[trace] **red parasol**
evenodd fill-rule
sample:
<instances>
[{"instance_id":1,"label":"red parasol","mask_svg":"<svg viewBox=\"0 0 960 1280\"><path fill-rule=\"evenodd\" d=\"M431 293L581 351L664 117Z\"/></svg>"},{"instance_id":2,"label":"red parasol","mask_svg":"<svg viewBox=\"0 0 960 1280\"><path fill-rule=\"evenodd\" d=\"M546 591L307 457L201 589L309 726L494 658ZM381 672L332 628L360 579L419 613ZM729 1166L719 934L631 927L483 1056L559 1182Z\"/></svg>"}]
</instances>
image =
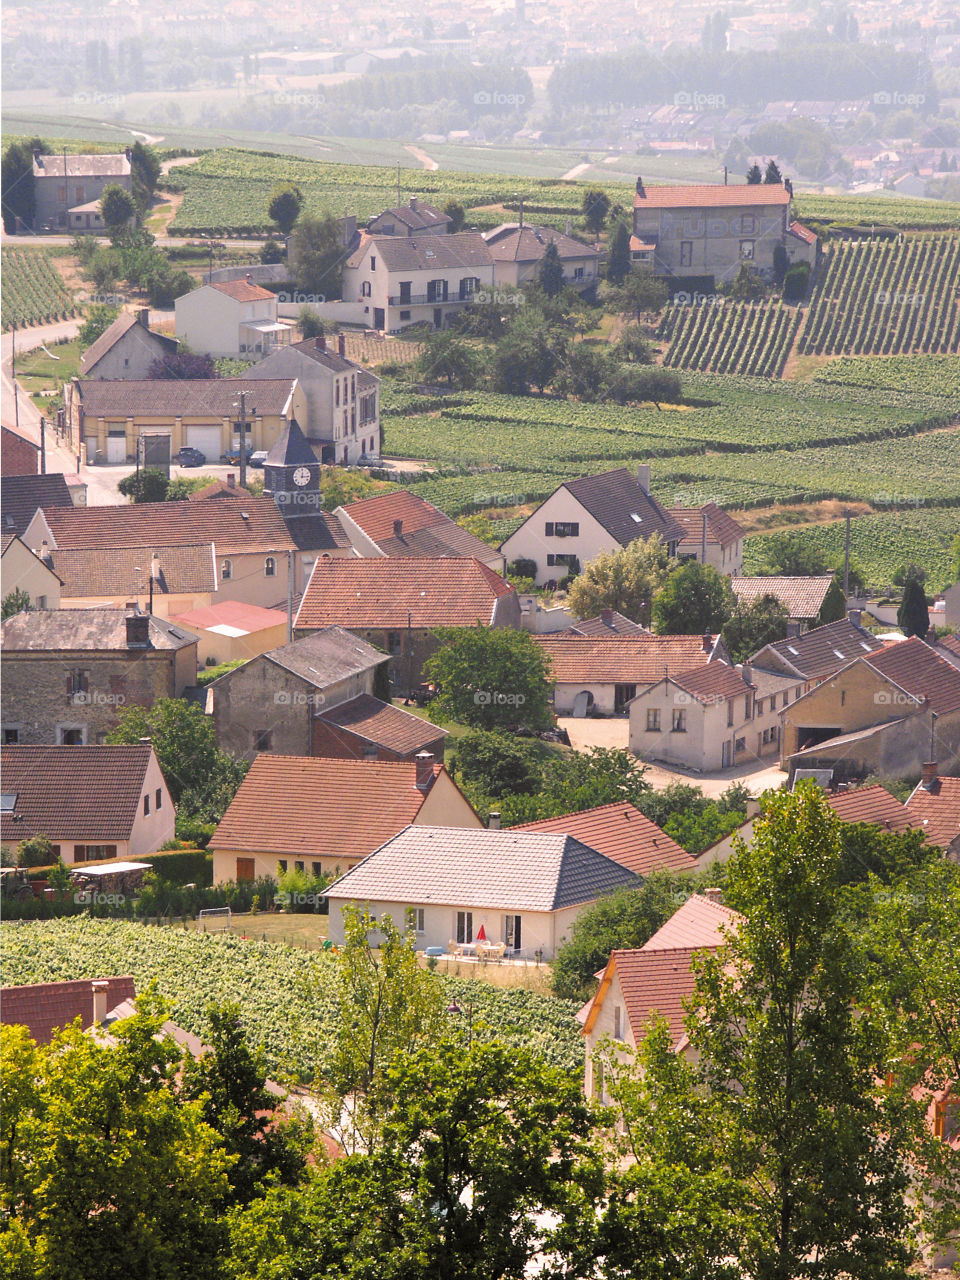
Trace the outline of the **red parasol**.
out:
<instances>
[{"instance_id":1,"label":"red parasol","mask_svg":"<svg viewBox=\"0 0 960 1280\"><path fill-rule=\"evenodd\" d=\"M483 925L481 925L478 932L476 936L476 941L480 942L488 940L486 938L485 929Z\"/></svg>"}]
</instances>

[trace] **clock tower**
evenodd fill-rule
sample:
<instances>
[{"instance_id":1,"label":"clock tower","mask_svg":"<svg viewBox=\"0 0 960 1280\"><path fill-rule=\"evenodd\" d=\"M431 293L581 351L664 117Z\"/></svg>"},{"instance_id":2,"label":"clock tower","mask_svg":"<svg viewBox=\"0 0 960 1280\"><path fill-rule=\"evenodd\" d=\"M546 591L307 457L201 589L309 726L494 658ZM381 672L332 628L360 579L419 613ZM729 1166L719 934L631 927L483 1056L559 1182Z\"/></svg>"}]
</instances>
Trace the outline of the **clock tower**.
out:
<instances>
[{"instance_id":1,"label":"clock tower","mask_svg":"<svg viewBox=\"0 0 960 1280\"><path fill-rule=\"evenodd\" d=\"M319 486L321 465L295 419L290 422L277 442L270 451L264 463L264 495L273 497L285 518L316 514L320 507Z\"/></svg>"}]
</instances>

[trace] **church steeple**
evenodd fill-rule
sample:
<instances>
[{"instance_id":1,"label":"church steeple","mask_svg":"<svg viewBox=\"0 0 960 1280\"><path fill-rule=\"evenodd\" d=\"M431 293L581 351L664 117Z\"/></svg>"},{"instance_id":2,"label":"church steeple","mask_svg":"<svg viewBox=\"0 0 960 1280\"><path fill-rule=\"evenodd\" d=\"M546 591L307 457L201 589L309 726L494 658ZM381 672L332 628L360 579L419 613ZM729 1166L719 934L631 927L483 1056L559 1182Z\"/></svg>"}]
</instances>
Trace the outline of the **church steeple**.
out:
<instances>
[{"instance_id":1,"label":"church steeple","mask_svg":"<svg viewBox=\"0 0 960 1280\"><path fill-rule=\"evenodd\" d=\"M319 486L321 466L297 422L293 418L270 451L264 463L264 496L272 496L286 518L299 515L315 514L319 506Z\"/></svg>"}]
</instances>

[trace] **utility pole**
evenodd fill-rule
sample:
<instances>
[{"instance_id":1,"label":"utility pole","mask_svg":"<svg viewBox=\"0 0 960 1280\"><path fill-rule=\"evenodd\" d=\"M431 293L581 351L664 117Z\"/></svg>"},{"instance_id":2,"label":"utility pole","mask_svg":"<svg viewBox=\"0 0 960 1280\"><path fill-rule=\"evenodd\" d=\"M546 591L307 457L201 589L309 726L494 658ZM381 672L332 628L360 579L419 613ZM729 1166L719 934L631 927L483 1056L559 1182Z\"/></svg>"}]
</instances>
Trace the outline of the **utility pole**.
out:
<instances>
[{"instance_id":1,"label":"utility pole","mask_svg":"<svg viewBox=\"0 0 960 1280\"><path fill-rule=\"evenodd\" d=\"M247 422L246 403L246 392L241 390L239 400L240 417L238 422L240 443L239 456L239 484L241 488L245 488L246 476L246 456L245 443ZM252 407L251 414L256 415L256 408Z\"/></svg>"},{"instance_id":2,"label":"utility pole","mask_svg":"<svg viewBox=\"0 0 960 1280\"><path fill-rule=\"evenodd\" d=\"M39 421L40 429L40 474L46 474L46 459L45 436L45 429L46 423L44 415L40 415Z\"/></svg>"},{"instance_id":3,"label":"utility pole","mask_svg":"<svg viewBox=\"0 0 960 1280\"><path fill-rule=\"evenodd\" d=\"M707 530L707 514L705 508L701 508L702 520L701 551L701 564L705 566L706 562Z\"/></svg>"},{"instance_id":4,"label":"utility pole","mask_svg":"<svg viewBox=\"0 0 960 1280\"><path fill-rule=\"evenodd\" d=\"M15 425L19 430L19 409L18 390L16 378L15 357L16 322L14 321L12 327L11 340L12 338L11 353L11 366L14 398L15 416Z\"/></svg>"},{"instance_id":5,"label":"utility pole","mask_svg":"<svg viewBox=\"0 0 960 1280\"><path fill-rule=\"evenodd\" d=\"M844 510L845 522L845 541L844 564L844 590L845 602L849 592L850 541L850 528L851 514L849 510Z\"/></svg>"},{"instance_id":6,"label":"utility pole","mask_svg":"<svg viewBox=\"0 0 960 1280\"><path fill-rule=\"evenodd\" d=\"M287 575L288 579L287 594L287 643L293 642L293 601L294 583L293 579L294 571L293 550L287 549Z\"/></svg>"},{"instance_id":7,"label":"utility pole","mask_svg":"<svg viewBox=\"0 0 960 1280\"><path fill-rule=\"evenodd\" d=\"M397 168L397 204L399 209L402 202L401 193L401 167L398 161Z\"/></svg>"}]
</instances>

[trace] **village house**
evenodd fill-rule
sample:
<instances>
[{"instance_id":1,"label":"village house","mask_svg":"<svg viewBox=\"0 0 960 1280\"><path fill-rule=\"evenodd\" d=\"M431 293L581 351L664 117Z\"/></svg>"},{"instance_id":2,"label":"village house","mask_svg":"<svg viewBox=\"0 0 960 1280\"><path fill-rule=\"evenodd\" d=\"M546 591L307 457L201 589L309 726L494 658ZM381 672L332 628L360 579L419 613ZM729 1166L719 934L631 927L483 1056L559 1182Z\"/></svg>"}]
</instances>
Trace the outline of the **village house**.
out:
<instances>
[{"instance_id":1,"label":"village house","mask_svg":"<svg viewBox=\"0 0 960 1280\"><path fill-rule=\"evenodd\" d=\"M505 571L504 557L499 551L465 529L424 499L407 489L400 489L338 507L334 514L358 556L376 558L435 558L447 556L475 558L500 575Z\"/></svg>"},{"instance_id":2,"label":"village house","mask_svg":"<svg viewBox=\"0 0 960 1280\"><path fill-rule=\"evenodd\" d=\"M339 335L337 352L328 349L326 337L320 336L277 348L244 373L245 379L296 380L302 391L306 407L303 416L297 415L297 421L318 461L327 464L353 465L379 460L381 444L380 409L380 379L346 357L344 336Z\"/></svg>"},{"instance_id":3,"label":"village house","mask_svg":"<svg viewBox=\"0 0 960 1280\"><path fill-rule=\"evenodd\" d=\"M594 618L575 622L571 625L553 633L559 636L601 639L617 639L625 637L639 637L651 635L650 629L634 622L618 611L610 608L602 608Z\"/></svg>"},{"instance_id":4,"label":"village house","mask_svg":"<svg viewBox=\"0 0 960 1280\"><path fill-rule=\"evenodd\" d=\"M417 949L442 948L456 954L483 954L483 942L489 942L499 955L552 959L583 909L616 888L636 886L640 881L628 869L569 835L530 831L451 828L422 824L407 827L378 847L357 866L345 873L326 891L330 905L329 934L336 944L344 941L343 909L347 907L365 908L376 921L387 915L401 929L408 926L414 933Z\"/></svg>"},{"instance_id":5,"label":"village house","mask_svg":"<svg viewBox=\"0 0 960 1280\"><path fill-rule=\"evenodd\" d=\"M87 155L66 153L45 155L35 149L33 161L33 179L35 206L34 231L68 231L72 233L103 230L103 225L97 206L105 188L111 185L119 186L129 193L132 186L130 148L123 153Z\"/></svg>"},{"instance_id":6,"label":"village house","mask_svg":"<svg viewBox=\"0 0 960 1280\"><path fill-rule=\"evenodd\" d=\"M183 446L197 449L209 463L217 463L225 453L240 450L241 394L245 397L246 422L244 440L247 451L270 449L293 418L305 416L306 396L295 379L258 380L217 378L213 379L73 380L66 389L68 423L74 450L79 451L82 443L87 464L136 462L139 448L141 464L166 465ZM150 452L144 450L149 440Z\"/></svg>"},{"instance_id":7,"label":"village house","mask_svg":"<svg viewBox=\"0 0 960 1280\"><path fill-rule=\"evenodd\" d=\"M442 765L425 752L412 762L312 758L267 754L258 754L211 840L214 883L276 877L288 870L314 875L337 875L350 869L411 824L442 828L480 828L480 819Z\"/></svg>"},{"instance_id":8,"label":"village house","mask_svg":"<svg viewBox=\"0 0 960 1280\"><path fill-rule=\"evenodd\" d=\"M605 552L617 551L632 542L659 534L669 554L674 555L686 531L653 497L650 486L650 465L640 464L634 477L626 467L562 483L500 546L508 565L519 559L531 561L537 567L534 578L536 586L552 585Z\"/></svg>"},{"instance_id":9,"label":"village house","mask_svg":"<svg viewBox=\"0 0 960 1280\"><path fill-rule=\"evenodd\" d=\"M452 315L470 305L477 293L494 289L494 260L482 236L474 231L446 235L412 236L364 235L343 266L342 303L334 304L348 318L380 331L397 332L410 325L424 322L437 331L446 327Z\"/></svg>"},{"instance_id":10,"label":"village house","mask_svg":"<svg viewBox=\"0 0 960 1280\"><path fill-rule=\"evenodd\" d=\"M232 662L246 661L286 642L289 622L286 611L267 608L239 601L220 601L213 604L195 606L185 612L168 614L170 622L179 629L196 636L198 640L198 661L201 667L210 667Z\"/></svg>"},{"instance_id":11,"label":"village house","mask_svg":"<svg viewBox=\"0 0 960 1280\"><path fill-rule=\"evenodd\" d=\"M5 987L0 990L0 1024L25 1026L31 1038L39 1045L49 1044L57 1031L70 1026L79 1017L84 1030L97 1025L109 1025L111 1011L124 1002L135 998L135 985L132 975L115 977L32 984Z\"/></svg>"},{"instance_id":12,"label":"village house","mask_svg":"<svg viewBox=\"0 0 960 1280\"><path fill-rule=\"evenodd\" d=\"M713 281L731 281L744 263L766 277L773 277L775 247L781 246L796 259L816 264L816 247L791 229L794 221L790 216L792 193L791 183L711 185L647 186L638 177L634 196L632 252L634 261L665 277L701 280L713 289Z\"/></svg>"},{"instance_id":13,"label":"village house","mask_svg":"<svg viewBox=\"0 0 960 1280\"><path fill-rule=\"evenodd\" d=\"M741 605L747 606L766 595L773 595L787 611L789 636L799 635L816 626L834 579L831 574L806 577L794 577L778 575L745 577L735 575L731 580L731 587Z\"/></svg>"},{"instance_id":14,"label":"village house","mask_svg":"<svg viewBox=\"0 0 960 1280\"><path fill-rule=\"evenodd\" d=\"M46 835L54 845L53 860L61 858L66 865L110 859L128 859L154 853L175 836L175 808L152 746L148 742L135 745L107 746L3 746L0 750L4 795L0 826L3 843L15 853L21 842L37 835Z\"/></svg>"},{"instance_id":15,"label":"village house","mask_svg":"<svg viewBox=\"0 0 960 1280\"><path fill-rule=\"evenodd\" d=\"M21 745L79 745L102 743L116 725L121 710L130 706L151 707L158 699L182 696L186 688L197 684L197 639L161 619L120 609L57 610L16 614L1 623L4 677L0 698L3 743Z\"/></svg>"},{"instance_id":16,"label":"village house","mask_svg":"<svg viewBox=\"0 0 960 1280\"><path fill-rule=\"evenodd\" d=\"M79 370L81 378L116 380L130 379L145 380L154 361L178 353L177 339L149 330L149 308L140 308L135 312L123 311L80 357Z\"/></svg>"},{"instance_id":17,"label":"village house","mask_svg":"<svg viewBox=\"0 0 960 1280\"><path fill-rule=\"evenodd\" d=\"M439 209L416 197L411 197L408 204L389 209L370 220L367 227L368 233L373 236L380 235L416 237L447 235L452 221L451 217Z\"/></svg>"},{"instance_id":18,"label":"village house","mask_svg":"<svg viewBox=\"0 0 960 1280\"><path fill-rule=\"evenodd\" d=\"M0 428L0 476L37 475L40 469L40 446L28 437L23 430L12 425L3 424Z\"/></svg>"},{"instance_id":19,"label":"village house","mask_svg":"<svg viewBox=\"0 0 960 1280\"><path fill-rule=\"evenodd\" d=\"M208 606L215 598L218 586L214 543L208 542L191 545L114 547L108 549L95 546L47 550L43 560L62 578L61 605L64 609L120 608L133 607L166 619L182 611Z\"/></svg>"},{"instance_id":20,"label":"village house","mask_svg":"<svg viewBox=\"0 0 960 1280\"><path fill-rule=\"evenodd\" d=\"M906 801L905 808L911 823L924 831L928 843L939 846L947 857L960 862L960 777L940 777L937 762L927 762L923 763L920 781Z\"/></svg>"},{"instance_id":21,"label":"village house","mask_svg":"<svg viewBox=\"0 0 960 1280\"><path fill-rule=\"evenodd\" d=\"M712 502L699 507L671 507L667 513L685 532L678 542L676 555L681 561L692 560L708 565L727 575L739 575L742 565L744 530L733 518Z\"/></svg>"},{"instance_id":22,"label":"village house","mask_svg":"<svg viewBox=\"0 0 960 1280\"><path fill-rule=\"evenodd\" d=\"M534 641L549 662L552 674L554 711L559 715L616 715L624 713L640 690L659 681L665 672L677 674L701 667L706 663L730 660L720 635L688 636L655 636L651 634L618 638L593 638L560 633L534 636Z\"/></svg>"},{"instance_id":23,"label":"village house","mask_svg":"<svg viewBox=\"0 0 960 1280\"><path fill-rule=\"evenodd\" d=\"M340 624L392 657L392 686L408 692L422 682L424 661L439 649L435 633L438 627L519 627L520 611L516 590L499 575L475 558L450 558L317 560L306 588L294 623L297 638L328 625Z\"/></svg>"},{"instance_id":24,"label":"village house","mask_svg":"<svg viewBox=\"0 0 960 1280\"><path fill-rule=\"evenodd\" d=\"M69 561L58 560L58 551L97 551L104 562L115 561L119 568L104 580L93 576L89 585L98 591L104 585L126 586L125 599L138 598L137 588L148 597L155 548L162 548L170 563L170 575L174 573L173 547L184 551L184 576L177 579L173 613L223 600L237 600L267 607L285 607L290 592L297 593L301 582L295 546L272 499L245 495L240 501L166 502L37 511L24 538L29 546L43 547L68 573ZM217 577L208 576L207 548L213 546ZM164 594L154 591L154 608L163 608ZM168 570L158 552L159 572L166 577ZM85 557L83 572L91 572L92 557ZM86 590L83 580L70 590ZM202 588L194 592L187 584Z\"/></svg>"},{"instance_id":25,"label":"village house","mask_svg":"<svg viewBox=\"0 0 960 1280\"><path fill-rule=\"evenodd\" d=\"M194 353L220 357L243 357L250 359L267 355L277 348L291 342L294 332L293 325L278 319L278 295L248 280L233 280L203 285L174 300L176 339Z\"/></svg>"},{"instance_id":26,"label":"village house","mask_svg":"<svg viewBox=\"0 0 960 1280\"><path fill-rule=\"evenodd\" d=\"M705 773L779 755L779 706L785 705L788 693L802 684L797 678L754 671L747 663L734 667L718 660L666 677L641 689L629 706L630 726L629 748L643 760L655 760Z\"/></svg>"},{"instance_id":27,"label":"village house","mask_svg":"<svg viewBox=\"0 0 960 1280\"><path fill-rule=\"evenodd\" d=\"M781 765L793 775L797 769L833 769L833 781L856 780L870 774L893 777L917 775L935 752L943 774L954 775L960 770L960 671L938 656L924 641L914 637L859 656L841 667L781 712L782 728Z\"/></svg>"},{"instance_id":28,"label":"village house","mask_svg":"<svg viewBox=\"0 0 960 1280\"><path fill-rule=\"evenodd\" d=\"M517 288L535 281L549 244L555 245L563 270L564 284L580 292L586 292L595 287L599 277L600 252L596 246L592 247L576 239L569 232L565 234L551 228L520 223L504 223L483 235L494 262L494 284L496 289Z\"/></svg>"},{"instance_id":29,"label":"village house","mask_svg":"<svg viewBox=\"0 0 960 1280\"><path fill-rule=\"evenodd\" d=\"M0 513L3 533L24 536L38 510L43 507L72 509L74 505L70 489L62 473L53 472L44 474L4 475L0 481ZM38 552L41 544L26 540L30 549Z\"/></svg>"},{"instance_id":30,"label":"village house","mask_svg":"<svg viewBox=\"0 0 960 1280\"><path fill-rule=\"evenodd\" d=\"M62 580L46 562L38 556L15 534L3 533L2 538L2 550L0 554L0 595L4 600L16 591L25 592L29 599L29 607L34 610L60 609Z\"/></svg>"},{"instance_id":31,"label":"village house","mask_svg":"<svg viewBox=\"0 0 960 1280\"><path fill-rule=\"evenodd\" d=\"M659 870L691 871L697 868L696 860L630 802L620 801L579 812L518 825L510 830L551 832L569 835L642 877Z\"/></svg>"},{"instance_id":32,"label":"village house","mask_svg":"<svg viewBox=\"0 0 960 1280\"><path fill-rule=\"evenodd\" d=\"M861 611L851 610L847 617L761 647L750 659L750 664L754 670L795 677L803 681L804 693L854 659L880 650L885 646L873 634L860 625ZM791 701L800 696L801 690L797 689Z\"/></svg>"}]
</instances>

